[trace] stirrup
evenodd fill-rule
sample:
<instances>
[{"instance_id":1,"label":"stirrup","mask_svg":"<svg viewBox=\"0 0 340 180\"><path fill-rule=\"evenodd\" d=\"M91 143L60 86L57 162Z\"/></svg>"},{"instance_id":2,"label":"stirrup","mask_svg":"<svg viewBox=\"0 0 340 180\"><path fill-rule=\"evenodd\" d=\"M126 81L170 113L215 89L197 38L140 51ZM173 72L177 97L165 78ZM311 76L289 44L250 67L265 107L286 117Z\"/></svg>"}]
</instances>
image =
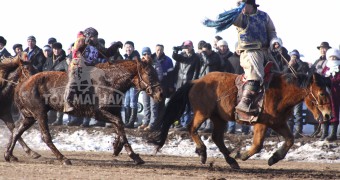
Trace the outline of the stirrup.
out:
<instances>
[{"instance_id":1,"label":"stirrup","mask_svg":"<svg viewBox=\"0 0 340 180\"><path fill-rule=\"evenodd\" d=\"M248 105L250 106L241 105L241 103L239 103L235 108L236 110L241 111L248 114L256 114L258 113L258 109L256 108L251 108L251 105L253 104Z\"/></svg>"}]
</instances>

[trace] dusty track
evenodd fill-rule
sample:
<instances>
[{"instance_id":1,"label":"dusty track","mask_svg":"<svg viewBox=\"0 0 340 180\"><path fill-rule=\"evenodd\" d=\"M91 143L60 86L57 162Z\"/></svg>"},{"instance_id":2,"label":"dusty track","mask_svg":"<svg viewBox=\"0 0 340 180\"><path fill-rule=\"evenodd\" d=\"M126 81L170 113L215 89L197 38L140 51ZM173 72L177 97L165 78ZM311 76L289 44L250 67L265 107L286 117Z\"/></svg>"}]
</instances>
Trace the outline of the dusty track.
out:
<instances>
[{"instance_id":1,"label":"dusty track","mask_svg":"<svg viewBox=\"0 0 340 180\"><path fill-rule=\"evenodd\" d=\"M138 166L134 165L130 158L124 152L117 157L113 157L112 154L104 152L68 152L62 151L62 153L72 161L73 166L65 166L60 163L50 151L37 151L43 156L38 159L33 159L26 157L21 148L16 148L14 154L19 158L19 162L5 162L3 158L0 158L0 179L163 179L161 180L170 179L340 179L340 164L300 162L286 161L282 161L272 166L268 166L266 161L256 160L238 161L241 167L240 170L231 169L222 158L216 158L208 157L207 164L201 164L198 157L184 157L156 155L157 156L141 155L146 164ZM64 126L60 127L51 127L51 134L62 131L72 132L80 129L77 127L71 127ZM112 129L102 128L88 128L87 132L100 131L108 133L112 133ZM242 141L243 138L251 138L251 136L227 136L232 141ZM143 136L143 133L131 130L127 130L129 135ZM176 133L186 138L186 133ZM298 141L306 141L311 139L307 138L303 138ZM0 152L4 153L4 147L0 147Z\"/></svg>"}]
</instances>

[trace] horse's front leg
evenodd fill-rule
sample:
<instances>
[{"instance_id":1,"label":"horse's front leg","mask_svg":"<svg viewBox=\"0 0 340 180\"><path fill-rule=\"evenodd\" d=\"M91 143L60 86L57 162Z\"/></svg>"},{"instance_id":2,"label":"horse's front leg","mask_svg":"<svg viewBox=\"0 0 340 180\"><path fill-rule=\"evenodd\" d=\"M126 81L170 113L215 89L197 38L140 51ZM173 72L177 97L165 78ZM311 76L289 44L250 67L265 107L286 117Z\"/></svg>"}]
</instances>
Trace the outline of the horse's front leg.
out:
<instances>
[{"instance_id":1,"label":"horse's front leg","mask_svg":"<svg viewBox=\"0 0 340 180\"><path fill-rule=\"evenodd\" d=\"M145 162L140 158L138 154L134 153L131 146L128 142L125 132L123 121L119 117L114 115L109 112L104 110L100 110L101 114L108 120L117 125L116 132L118 135L118 137L114 143L119 143L117 144L117 148L118 149L114 149L114 154L116 154L120 152L121 150L121 146L124 145L126 151L130 158L134 160L135 164L139 165L140 164L144 164ZM115 148L115 146L113 147Z\"/></svg>"},{"instance_id":2,"label":"horse's front leg","mask_svg":"<svg viewBox=\"0 0 340 180\"><path fill-rule=\"evenodd\" d=\"M18 141L26 153L26 154L35 159L41 157L41 155L34 151L30 149L21 137L20 138L19 136ZM1 117L0 118L1 119L4 121L7 127L10 131L12 133L13 133L13 129L15 128L14 122L12 118L12 115L9 113Z\"/></svg>"},{"instance_id":3,"label":"horse's front leg","mask_svg":"<svg viewBox=\"0 0 340 180\"><path fill-rule=\"evenodd\" d=\"M24 119L20 120L20 124L15 128L12 130L12 134L10 137L6 152L5 151L4 157L6 161L17 161L18 159L13 155L13 151L17 141L21 138L21 135L35 123L35 120L32 118L22 118Z\"/></svg>"},{"instance_id":4,"label":"horse's front leg","mask_svg":"<svg viewBox=\"0 0 340 180\"><path fill-rule=\"evenodd\" d=\"M57 159L65 165L71 165L71 161L68 159L57 149L52 141L52 138L49 130L48 123L47 112L42 112L38 115L37 119L41 133L42 137L42 139L45 143L47 145L57 158Z\"/></svg>"},{"instance_id":5,"label":"horse's front leg","mask_svg":"<svg viewBox=\"0 0 340 180\"><path fill-rule=\"evenodd\" d=\"M268 161L268 165L270 166L276 163L284 158L291 147L293 146L294 142L294 137L289 128L286 122L282 121L283 123L278 125L277 123L276 126L274 126L270 127L280 135L284 137L285 141L279 149L272 155Z\"/></svg>"},{"instance_id":6,"label":"horse's front leg","mask_svg":"<svg viewBox=\"0 0 340 180\"><path fill-rule=\"evenodd\" d=\"M240 158L244 161L251 157L252 156L257 153L262 149L264 140L265 138L265 134L267 130L267 125L259 123L256 123L254 126L253 144L252 145L250 149L246 151L240 153Z\"/></svg>"}]
</instances>

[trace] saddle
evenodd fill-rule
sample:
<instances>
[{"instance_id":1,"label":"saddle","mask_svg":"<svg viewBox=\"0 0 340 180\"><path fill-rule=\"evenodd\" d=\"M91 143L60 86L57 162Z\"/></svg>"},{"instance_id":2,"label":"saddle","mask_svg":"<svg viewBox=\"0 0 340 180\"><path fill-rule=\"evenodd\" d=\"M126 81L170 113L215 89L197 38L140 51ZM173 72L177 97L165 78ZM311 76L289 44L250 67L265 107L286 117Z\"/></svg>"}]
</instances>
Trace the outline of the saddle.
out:
<instances>
[{"instance_id":1,"label":"saddle","mask_svg":"<svg viewBox=\"0 0 340 180\"><path fill-rule=\"evenodd\" d=\"M251 114L239 111L235 111L235 120L238 121L251 124L257 122L259 116L262 112L263 108L263 104L265 92L268 87L270 82L272 78L272 74L270 70L273 65L273 63L272 62L268 62L265 66L264 70L265 74L263 83L256 97L255 97L253 106L255 106L259 110L255 113L251 113ZM243 92L243 87L246 81L244 74L240 75L239 74L235 80L235 84L238 90L237 97L237 105L241 100Z\"/></svg>"}]
</instances>

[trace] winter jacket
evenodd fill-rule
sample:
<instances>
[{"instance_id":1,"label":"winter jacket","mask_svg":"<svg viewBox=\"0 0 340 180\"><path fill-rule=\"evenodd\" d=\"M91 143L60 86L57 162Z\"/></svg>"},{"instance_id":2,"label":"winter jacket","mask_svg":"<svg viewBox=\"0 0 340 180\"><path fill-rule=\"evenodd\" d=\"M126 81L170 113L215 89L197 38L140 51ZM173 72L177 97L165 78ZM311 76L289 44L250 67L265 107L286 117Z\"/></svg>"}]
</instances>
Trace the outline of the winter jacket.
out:
<instances>
[{"instance_id":1,"label":"winter jacket","mask_svg":"<svg viewBox=\"0 0 340 180\"><path fill-rule=\"evenodd\" d=\"M213 52L209 55L202 54L200 61L200 72L199 77L201 77L209 73L209 72L220 71L221 69L221 61L220 57L216 52L212 51Z\"/></svg>"},{"instance_id":2,"label":"winter jacket","mask_svg":"<svg viewBox=\"0 0 340 180\"><path fill-rule=\"evenodd\" d=\"M127 60L133 60L135 57L139 60L141 60L140 55L138 51L134 50L130 55L124 54L124 59Z\"/></svg>"},{"instance_id":3,"label":"winter jacket","mask_svg":"<svg viewBox=\"0 0 340 180\"><path fill-rule=\"evenodd\" d=\"M232 73L232 68L229 60L228 60L233 54L233 53L229 51L224 54L222 54L218 53L220 57L221 61L221 66L220 71L223 72L227 72Z\"/></svg>"},{"instance_id":4,"label":"winter jacket","mask_svg":"<svg viewBox=\"0 0 340 180\"><path fill-rule=\"evenodd\" d=\"M316 60L312 66L311 67L312 71L318 73L318 74L322 74L322 72L327 63L326 57L324 56L320 56L320 58Z\"/></svg>"},{"instance_id":5,"label":"winter jacket","mask_svg":"<svg viewBox=\"0 0 340 180\"><path fill-rule=\"evenodd\" d=\"M332 107L333 117L329 122L339 124L339 115L340 101L339 103L340 95L340 72L338 72L334 75L329 76L331 83L331 103ZM327 71L331 70L330 69L329 67L325 66L321 74L325 76ZM340 65L339 68L340 70Z\"/></svg>"},{"instance_id":6,"label":"winter jacket","mask_svg":"<svg viewBox=\"0 0 340 180\"><path fill-rule=\"evenodd\" d=\"M155 61L159 62L162 68L163 74L163 76L161 80L160 81L163 92L166 97L170 97L171 95L174 91L175 87L174 86L175 84L174 79L175 81L173 70L174 72L174 68L173 63L170 57L169 57L164 54L162 55L158 58L155 53L152 56Z\"/></svg>"},{"instance_id":7,"label":"winter jacket","mask_svg":"<svg viewBox=\"0 0 340 180\"><path fill-rule=\"evenodd\" d=\"M287 64L290 60L290 54L289 56L288 51L285 47L282 47L278 48L278 50L275 50L271 51L271 53L274 59L279 67L278 67L277 71L281 72L283 71L285 66L287 66Z\"/></svg>"},{"instance_id":8,"label":"winter jacket","mask_svg":"<svg viewBox=\"0 0 340 180\"><path fill-rule=\"evenodd\" d=\"M29 48L27 48L23 51L27 52L29 61L31 62L36 69L40 72L42 71L44 63L45 63L46 59L44 55L42 50L37 46L35 46L29 53Z\"/></svg>"},{"instance_id":9,"label":"winter jacket","mask_svg":"<svg viewBox=\"0 0 340 180\"><path fill-rule=\"evenodd\" d=\"M43 66L43 71L62 71L66 72L68 68L68 65L66 61L66 55L64 54L62 54L57 57L54 56L50 57L47 58L46 61ZM55 58L55 60L53 63L53 58Z\"/></svg>"},{"instance_id":10,"label":"winter jacket","mask_svg":"<svg viewBox=\"0 0 340 180\"><path fill-rule=\"evenodd\" d=\"M243 74L244 72L243 68L240 64L240 56L235 52L234 52L231 57L228 58L227 61L230 65L229 69L230 70L225 72L227 72L235 74Z\"/></svg>"},{"instance_id":11,"label":"winter jacket","mask_svg":"<svg viewBox=\"0 0 340 180\"><path fill-rule=\"evenodd\" d=\"M299 59L297 59L295 64L294 64L292 68L294 69L296 73L299 73L308 74L309 70L309 66L308 63L304 62ZM283 73L292 73L291 69L290 69L287 64L284 68Z\"/></svg>"},{"instance_id":12,"label":"winter jacket","mask_svg":"<svg viewBox=\"0 0 340 180\"><path fill-rule=\"evenodd\" d=\"M176 53L178 52L173 52L172 57L176 62L174 71L175 75L176 89L180 88L183 85L187 82L192 81L190 80L198 79L200 67L200 59L198 55L193 51L192 56L188 56L184 51L180 54Z\"/></svg>"}]
</instances>

